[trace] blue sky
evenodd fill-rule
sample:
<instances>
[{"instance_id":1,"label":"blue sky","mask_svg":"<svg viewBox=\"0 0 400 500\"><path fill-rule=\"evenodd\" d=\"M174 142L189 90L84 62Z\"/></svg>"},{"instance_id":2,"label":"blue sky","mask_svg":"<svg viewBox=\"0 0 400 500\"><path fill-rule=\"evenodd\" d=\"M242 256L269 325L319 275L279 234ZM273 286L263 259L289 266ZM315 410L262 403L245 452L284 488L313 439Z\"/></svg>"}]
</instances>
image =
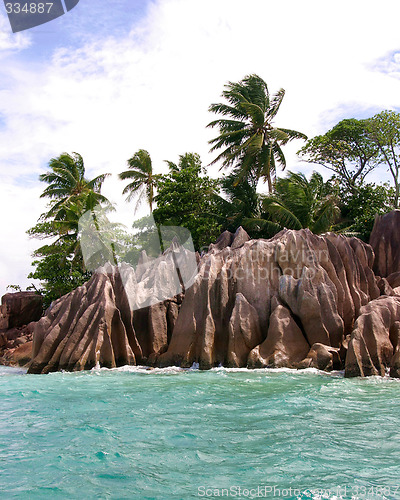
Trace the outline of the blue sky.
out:
<instances>
[{"instance_id":1,"label":"blue sky","mask_svg":"<svg viewBox=\"0 0 400 500\"><path fill-rule=\"evenodd\" d=\"M133 25L139 23L141 18L145 16L149 1L145 0L101 0L81 0L69 13L50 22L36 27L26 32L32 40L32 45L20 57L24 59L44 60L52 55L55 49L68 46L75 49L86 42L96 39L112 36L122 37L127 36Z\"/></svg>"},{"instance_id":2,"label":"blue sky","mask_svg":"<svg viewBox=\"0 0 400 500\"><path fill-rule=\"evenodd\" d=\"M121 195L122 187L115 175L125 168L126 159L142 147L148 150L158 171L166 170L163 160L177 160L179 154L189 151L200 153L205 164L212 160L207 142L214 134L204 126L212 119L207 110L210 103L219 101L224 82L238 80L250 73L257 73L267 81L272 92L285 87L286 95L276 121L277 125L297 129L311 136L324 132L343 118L370 116L383 109L400 109L400 41L398 34L399 0L362 0L327 2L312 0L278 2L270 0L158 0L151 1L119 0L81 0L74 9L54 21L17 34L12 34L2 2L0 6L0 211L2 215L0 255L0 294L8 284L29 285L30 253L41 244L28 239L25 233L36 221L46 206L39 196L43 189L38 180L50 158L64 152L78 151L83 157L90 177L105 172L115 174L104 184L105 194L118 205L118 217L127 224L133 217L133 206L125 203ZM288 168L311 172L311 166L299 163L295 153L303 144L299 142L286 148ZM375 179L389 179L383 171ZM215 167L210 174L218 175Z\"/></svg>"}]
</instances>

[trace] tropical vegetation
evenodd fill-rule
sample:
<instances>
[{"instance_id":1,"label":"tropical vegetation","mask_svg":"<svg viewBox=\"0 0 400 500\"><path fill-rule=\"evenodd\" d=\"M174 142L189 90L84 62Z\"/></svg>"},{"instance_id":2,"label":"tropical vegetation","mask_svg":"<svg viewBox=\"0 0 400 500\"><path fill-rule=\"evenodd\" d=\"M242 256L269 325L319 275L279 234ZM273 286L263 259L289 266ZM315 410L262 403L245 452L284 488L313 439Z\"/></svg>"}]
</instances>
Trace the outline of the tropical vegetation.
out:
<instances>
[{"instance_id":1,"label":"tropical vegetation","mask_svg":"<svg viewBox=\"0 0 400 500\"><path fill-rule=\"evenodd\" d=\"M119 174L119 178L122 180L128 180L129 182L123 190L123 194L127 194L127 201L131 201L135 196L137 199L135 210L136 212L144 200L148 203L151 211L153 206L155 193L159 176L159 175L153 173L153 167L150 155L146 150L140 148L132 157L128 159L128 169Z\"/></svg>"},{"instance_id":2,"label":"tropical vegetation","mask_svg":"<svg viewBox=\"0 0 400 500\"><path fill-rule=\"evenodd\" d=\"M167 162L169 166L169 173L160 177L158 184L158 193L155 199L157 206L153 213L156 224L161 225L181 226L185 227L190 231L195 249L199 250L218 237L223 227L219 221L217 197L219 183L207 176L198 154L187 153L180 156L178 164Z\"/></svg>"},{"instance_id":3,"label":"tropical vegetation","mask_svg":"<svg viewBox=\"0 0 400 500\"><path fill-rule=\"evenodd\" d=\"M49 201L46 212L41 215L36 225L28 231L30 236L51 241L35 251L33 264L36 268L29 276L39 280L46 305L86 281L96 267L106 260L137 262L144 247L149 255L155 257L164 249L160 236L164 226L183 226L190 232L195 250L202 251L225 230L234 231L242 225L252 237L269 238L284 228L298 229L307 228L317 234L333 230L368 240L376 215L398 207L400 195L400 114L393 111L383 111L368 119L345 118L323 134L307 139L304 133L276 125L277 116L285 94L283 88L271 95L265 81L254 73L237 82L228 82L222 93L224 102L210 105L209 111L219 116L207 125L219 134L210 141L211 153L217 153L212 163L228 171L216 179L210 177L198 154L191 152L180 155L177 161L166 160L167 169L155 170L149 151L139 148L127 161L127 168L119 174L119 180L127 182L121 189L128 202L135 201L134 213L146 204L150 214L134 222L131 235L108 219L108 213L114 208L101 191L108 174L88 178L82 157L77 153L64 153L49 161L48 170L39 177L47 185L41 196ZM307 164L307 173L290 170L286 176L277 176L279 168L286 169L284 146L295 139L305 141L298 153L299 159ZM393 185L372 183L370 174L385 169L391 174ZM82 244L83 220L95 234L92 242ZM93 250L89 259L82 248L93 244ZM260 192L263 183L267 183L267 192Z\"/></svg>"},{"instance_id":4,"label":"tropical vegetation","mask_svg":"<svg viewBox=\"0 0 400 500\"><path fill-rule=\"evenodd\" d=\"M41 196L49 199L48 210L40 216L37 224L28 231L29 236L41 239L52 239L51 243L42 246L34 252L35 259L32 265L36 268L28 277L41 281L41 292L44 297L45 306L85 282L90 277L90 273L85 267L79 237L79 223L83 215L88 212L93 212L96 207L100 206L107 211L112 209L111 204L107 198L100 193L104 181L109 174L103 174L91 179L87 179L82 156L76 153L69 154L63 153L59 157L50 159L49 170L40 176L40 180L48 184Z\"/></svg>"},{"instance_id":5,"label":"tropical vegetation","mask_svg":"<svg viewBox=\"0 0 400 500\"><path fill-rule=\"evenodd\" d=\"M222 95L227 102L214 104L209 107L209 111L223 116L207 124L211 128L218 127L220 134L209 142L212 146L211 151L221 150L212 163L221 162L221 168L233 167L238 183L245 178L266 181L270 194L273 190L273 184L276 174L276 164L280 165L284 170L286 166L286 162L282 147L294 139L307 139L306 135L294 130L275 126L273 122L278 112L285 94L284 89L280 89L277 93L271 96L266 82L257 75L253 74L236 83L230 82L226 85Z\"/></svg>"}]
</instances>

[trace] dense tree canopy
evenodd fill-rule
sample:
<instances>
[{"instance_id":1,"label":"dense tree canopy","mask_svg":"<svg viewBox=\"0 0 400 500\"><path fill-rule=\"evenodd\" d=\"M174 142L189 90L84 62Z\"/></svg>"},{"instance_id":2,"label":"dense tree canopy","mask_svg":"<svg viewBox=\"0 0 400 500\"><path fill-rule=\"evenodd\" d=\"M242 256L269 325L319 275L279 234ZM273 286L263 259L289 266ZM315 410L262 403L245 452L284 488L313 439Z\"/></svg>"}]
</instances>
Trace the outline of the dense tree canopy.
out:
<instances>
[{"instance_id":1,"label":"dense tree canopy","mask_svg":"<svg viewBox=\"0 0 400 500\"><path fill-rule=\"evenodd\" d=\"M101 188L104 181L110 174L102 174L90 180L85 178L85 169L83 159L78 153L68 154L64 153L56 158L52 158L49 162L49 171L40 175L39 179L43 182L47 183L48 187L42 192L41 198L50 198L49 211L41 217L46 218L56 216L58 211L63 209L68 206L81 206L88 203L88 196L92 206L99 204L110 205L108 201L101 193ZM57 216L61 218L62 214Z\"/></svg>"},{"instance_id":2,"label":"dense tree canopy","mask_svg":"<svg viewBox=\"0 0 400 500\"><path fill-rule=\"evenodd\" d=\"M260 217L261 211L261 203L262 197L257 192L257 183L251 178L244 178L241 182L237 182L235 173L222 177L220 184L222 195L218 198L219 211L221 215L221 224L232 233L240 226L246 227L250 234L255 235L259 233L247 224L247 220Z\"/></svg>"},{"instance_id":3,"label":"dense tree canopy","mask_svg":"<svg viewBox=\"0 0 400 500\"><path fill-rule=\"evenodd\" d=\"M399 180L400 164L400 113L387 110L377 114L368 120L368 132L370 137L379 150L381 157L381 162L387 166L393 178L395 187L394 205L395 209L399 207L400 186Z\"/></svg>"},{"instance_id":4,"label":"dense tree canopy","mask_svg":"<svg viewBox=\"0 0 400 500\"><path fill-rule=\"evenodd\" d=\"M205 169L201 166L200 156L191 153L180 156L178 165L170 162L170 172L166 175L160 177L158 185L158 193L155 199L157 206L153 213L156 224L182 226L187 228L191 233L194 245L197 250L213 241L220 234L221 226L218 221L217 210L217 198L218 182L205 175Z\"/></svg>"},{"instance_id":5,"label":"dense tree canopy","mask_svg":"<svg viewBox=\"0 0 400 500\"><path fill-rule=\"evenodd\" d=\"M286 178L278 179L276 185L276 193L265 198L263 202L263 207L266 214L272 222L279 224L281 228L285 227L293 229L297 229L308 228L315 233L319 234L330 230L339 216L340 212L338 205L339 201L330 182L324 182L323 177L318 173L314 171L309 180L301 173L289 172Z\"/></svg>"},{"instance_id":6,"label":"dense tree canopy","mask_svg":"<svg viewBox=\"0 0 400 500\"><path fill-rule=\"evenodd\" d=\"M334 172L337 177L342 181L351 192L355 192L359 186L363 184L365 178L379 163L379 151L377 146L371 138L368 132L368 120L345 119L340 122L325 134L313 138L307 141L306 145L298 152L302 159L313 164L319 164Z\"/></svg>"},{"instance_id":7,"label":"dense tree canopy","mask_svg":"<svg viewBox=\"0 0 400 500\"><path fill-rule=\"evenodd\" d=\"M377 185L370 183L362 185L354 194L342 188L340 195L340 205L342 218L336 229L347 234L352 234L367 242L369 241L369 237L373 227L376 215L381 215L392 210L395 191L387 185Z\"/></svg>"}]
</instances>

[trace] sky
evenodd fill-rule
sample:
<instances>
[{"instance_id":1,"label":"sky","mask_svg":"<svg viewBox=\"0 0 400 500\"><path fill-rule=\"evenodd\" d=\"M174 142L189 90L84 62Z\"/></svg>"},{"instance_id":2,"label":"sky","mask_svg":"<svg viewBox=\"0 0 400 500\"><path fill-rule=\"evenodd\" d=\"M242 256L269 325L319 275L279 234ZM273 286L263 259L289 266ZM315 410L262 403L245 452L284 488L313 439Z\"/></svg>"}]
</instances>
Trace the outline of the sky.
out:
<instances>
[{"instance_id":1,"label":"sky","mask_svg":"<svg viewBox=\"0 0 400 500\"><path fill-rule=\"evenodd\" d=\"M113 174L105 183L103 193L116 204L118 220L127 224L134 219L134 203L127 204L121 194L124 185L116 176L126 168L126 160L142 147L150 152L155 170L162 173L167 170L164 160L176 161L184 152L198 152L206 165L212 161L208 142L217 133L205 127L214 117L207 111L210 103L219 102L224 85L252 73L259 74L268 84L271 94L283 87L287 92L274 124L301 131L310 137L324 133L342 119L369 117L384 109L400 110L400 38L398 34L399 0L338 0L331 2L316 0L288 0L281 2L265 0L81 0L74 9L56 20L13 35L2 1L0 11L0 295L6 293L8 285L20 285L23 289L33 281L26 277L31 272L32 252L43 243L27 237L26 232L46 209L46 203L40 196L45 186L37 178L46 171L50 159L64 153L78 152L84 157L88 178L107 172ZM288 170L301 170L308 174L313 168L296 157L303 142L297 141L285 147ZM389 180L387 173L382 170L372 180ZM216 165L208 171L216 178L219 169Z\"/></svg>"}]
</instances>

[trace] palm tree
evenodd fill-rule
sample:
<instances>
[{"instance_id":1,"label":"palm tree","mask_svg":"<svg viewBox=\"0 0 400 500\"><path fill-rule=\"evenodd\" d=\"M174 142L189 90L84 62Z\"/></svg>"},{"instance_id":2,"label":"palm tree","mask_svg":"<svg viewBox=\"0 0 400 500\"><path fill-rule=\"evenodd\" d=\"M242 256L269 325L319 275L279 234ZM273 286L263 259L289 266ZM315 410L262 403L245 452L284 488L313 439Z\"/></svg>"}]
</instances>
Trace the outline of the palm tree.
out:
<instances>
[{"instance_id":1,"label":"palm tree","mask_svg":"<svg viewBox=\"0 0 400 500\"><path fill-rule=\"evenodd\" d=\"M286 227L292 229L297 229L308 228L317 235L330 230L340 213L338 205L338 199L329 181L325 183L320 173L314 172L308 181L303 173L289 172L288 177L277 180L276 187L276 194L268 196L263 199L264 218L267 224L271 222L281 228Z\"/></svg>"},{"instance_id":2,"label":"palm tree","mask_svg":"<svg viewBox=\"0 0 400 500\"><path fill-rule=\"evenodd\" d=\"M281 147L294 139L308 139L304 134L290 129L274 127L273 123L282 102L285 92L282 88L271 98L266 82L257 75L253 74L246 77L238 83L228 82L222 95L229 103L212 104L208 110L229 118L220 118L208 124L210 128L219 127L220 135L208 142L213 145L210 152L223 149L221 153L216 157L212 164L222 160L222 168L233 167L237 178L237 182L250 175L255 176L257 180L261 179L268 182L269 193L273 192L273 182L276 172L276 163L280 164L283 170L286 166L286 161Z\"/></svg>"},{"instance_id":3,"label":"palm tree","mask_svg":"<svg viewBox=\"0 0 400 500\"><path fill-rule=\"evenodd\" d=\"M245 178L239 183L237 183L235 174L231 173L230 175L221 177L220 184L221 189L224 196L218 196L217 201L221 217L221 222L224 228L234 232L239 226L243 226L249 233L253 237L259 237L258 231L254 232L253 228L247 228L246 221L250 219L259 218L261 213L262 203L261 205L262 196L256 192L256 183L249 178Z\"/></svg>"},{"instance_id":4,"label":"palm tree","mask_svg":"<svg viewBox=\"0 0 400 500\"><path fill-rule=\"evenodd\" d=\"M78 206L88 202L87 197L93 206L99 204L104 204L110 207L111 205L107 198L101 194L101 188L104 181L110 174L102 174L91 180L85 179L85 169L82 156L77 153L68 154L63 152L59 157L51 159L49 163L50 171L40 175L40 180L50 185L42 193L41 197L51 198L50 209L47 214L42 215L46 218L54 216L61 210L57 217L60 218L63 210L67 207L75 204Z\"/></svg>"},{"instance_id":5,"label":"palm tree","mask_svg":"<svg viewBox=\"0 0 400 500\"><path fill-rule=\"evenodd\" d=\"M85 243L81 247L82 223L88 213L94 214L93 220L97 230L102 228L104 218L103 214L113 209L111 204L106 197L101 194L101 188L104 181L109 174L102 174L89 181L85 176L85 169L82 157L77 153L68 154L64 153L57 158L52 158L49 163L50 170L40 176L40 180L48 184L41 197L51 198L48 212L41 215L37 224L28 231L29 235L40 239L53 238L53 243L42 246L32 254L36 259L32 264L37 268L28 276L41 280L45 303L49 306L51 301L81 285L90 278L92 269L87 268L83 252ZM107 253L101 248L102 255L107 258L112 251Z\"/></svg>"},{"instance_id":6,"label":"palm tree","mask_svg":"<svg viewBox=\"0 0 400 500\"><path fill-rule=\"evenodd\" d=\"M106 197L101 194L101 188L104 181L109 174L102 174L91 180L85 179L85 169L82 156L77 153L68 154L64 153L57 158L52 158L49 163L50 170L40 176L40 180L47 183L48 187L44 190L41 196L50 198L50 210L46 213L42 214L36 226L29 230L28 234L42 239L49 238L57 238L51 245L47 245L35 251L38 255L49 253L61 253L64 261L69 261L71 266L82 259L82 253L80 245L79 226L83 215L89 212L94 213L105 213L113 210L112 205Z\"/></svg>"},{"instance_id":7,"label":"palm tree","mask_svg":"<svg viewBox=\"0 0 400 500\"><path fill-rule=\"evenodd\" d=\"M122 181L127 179L131 181L123 190L123 194L128 194L127 201L130 201L133 197L138 196L138 198L135 209L135 213L145 197L150 207L151 213L158 180L161 175L153 173L152 161L148 152L144 149L140 149L127 161L129 169L119 174L119 177Z\"/></svg>"}]
</instances>

